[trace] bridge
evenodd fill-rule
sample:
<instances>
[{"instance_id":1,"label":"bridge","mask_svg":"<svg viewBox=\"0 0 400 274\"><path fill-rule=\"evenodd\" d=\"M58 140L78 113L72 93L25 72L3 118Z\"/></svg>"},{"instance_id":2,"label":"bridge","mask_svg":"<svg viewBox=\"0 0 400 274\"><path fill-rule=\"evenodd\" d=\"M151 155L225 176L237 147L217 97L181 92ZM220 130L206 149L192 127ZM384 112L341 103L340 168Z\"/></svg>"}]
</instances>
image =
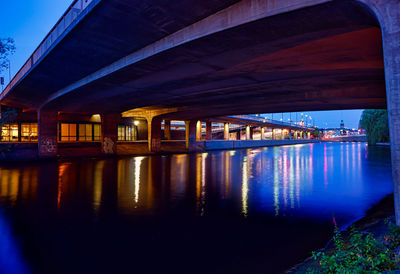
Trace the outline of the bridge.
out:
<instances>
[{"instance_id":1,"label":"bridge","mask_svg":"<svg viewBox=\"0 0 400 274\"><path fill-rule=\"evenodd\" d=\"M189 148L196 145L196 123L216 117L255 113L367 108L388 108L396 203L396 209L400 209L400 72L400 4L398 0L376 1L372 0L346 1L312 0L178 0L168 3L164 1L94 0L76 0L71 6L6 88L0 95L0 104L21 109L20 116L38 122L39 154L43 157L56 156L62 145L74 132L74 126L68 126L73 119L92 124L89 136L93 142L101 140L102 151L112 153L116 151L118 137L116 129L121 120L140 116L147 121L149 150L154 151L160 150L162 121L183 120L187 122L186 142ZM75 131L83 132L86 126L75 125ZM68 136L58 136L60 130L67 130ZM400 213L396 220L400 224Z\"/></svg>"}]
</instances>

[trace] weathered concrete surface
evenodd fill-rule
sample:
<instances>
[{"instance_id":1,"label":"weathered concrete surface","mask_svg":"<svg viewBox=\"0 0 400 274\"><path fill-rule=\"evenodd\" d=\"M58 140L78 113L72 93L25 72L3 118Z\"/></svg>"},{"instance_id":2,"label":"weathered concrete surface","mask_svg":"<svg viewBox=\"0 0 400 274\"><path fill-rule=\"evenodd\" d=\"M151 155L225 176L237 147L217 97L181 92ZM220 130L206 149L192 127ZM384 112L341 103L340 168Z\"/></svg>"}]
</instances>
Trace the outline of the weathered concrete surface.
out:
<instances>
[{"instance_id":1,"label":"weathered concrete surface","mask_svg":"<svg viewBox=\"0 0 400 274\"><path fill-rule=\"evenodd\" d=\"M103 114L101 115L101 119L102 127L101 125L102 133L101 150L104 154L108 155L112 155L116 154L117 150L118 128L118 124L121 118L121 115L117 113L113 113L109 114Z\"/></svg>"},{"instance_id":2,"label":"weathered concrete surface","mask_svg":"<svg viewBox=\"0 0 400 274\"><path fill-rule=\"evenodd\" d=\"M154 152L159 152L161 149L161 119L158 117L148 117L147 119L148 129L148 133L149 151Z\"/></svg>"},{"instance_id":3,"label":"weathered concrete surface","mask_svg":"<svg viewBox=\"0 0 400 274\"><path fill-rule=\"evenodd\" d=\"M382 31L383 49L384 56L386 88L387 106L389 117L389 125L391 145L391 154L393 175L396 219L396 223L400 226L400 1L396 0L379 1L367 0L361 1L366 4L376 15L380 23Z\"/></svg>"},{"instance_id":4,"label":"weathered concrete surface","mask_svg":"<svg viewBox=\"0 0 400 274\"><path fill-rule=\"evenodd\" d=\"M378 24L366 9L352 1L303 1L244 0L228 7L227 1L216 2L221 10L182 28L175 32L166 33L164 38L152 42L118 60L105 68L59 89L40 81L22 83L5 102L35 107L35 103L53 93L46 108L73 111L87 111L91 113L121 111L144 106L177 107L181 110L180 119L190 119L208 116L248 113L250 104L252 113L266 112L369 107L385 107L383 65ZM101 41L107 43L116 38L106 30L126 19L116 17L97 18L95 9L92 17L88 17L76 31L87 35L86 39L95 41L91 35L99 34L102 25L109 37ZM74 40L74 44L67 39L64 47L60 44L58 53L65 57L57 64L65 62L71 66L62 66L69 69L79 69L65 60L68 45L72 48L71 54L76 50L80 40ZM42 62L53 62L52 71L40 74L41 67L35 69L39 75L50 73L53 81L57 80L55 65L57 54L53 60L50 55ZM127 40L132 39L132 33L125 28L115 32L118 39L126 30ZM102 55L114 55L99 45L97 60ZM122 5L128 13L134 6ZM103 5L112 5L117 0L109 0ZM18 95L18 89L25 87L26 91ZM213 1L201 1L204 6ZM65 71L57 77L68 75Z\"/></svg>"},{"instance_id":5,"label":"weathered concrete surface","mask_svg":"<svg viewBox=\"0 0 400 274\"><path fill-rule=\"evenodd\" d=\"M57 157L58 151L58 140L57 136L58 130L57 128L58 124L58 112L52 112L38 111L38 151L41 158Z\"/></svg>"}]
</instances>

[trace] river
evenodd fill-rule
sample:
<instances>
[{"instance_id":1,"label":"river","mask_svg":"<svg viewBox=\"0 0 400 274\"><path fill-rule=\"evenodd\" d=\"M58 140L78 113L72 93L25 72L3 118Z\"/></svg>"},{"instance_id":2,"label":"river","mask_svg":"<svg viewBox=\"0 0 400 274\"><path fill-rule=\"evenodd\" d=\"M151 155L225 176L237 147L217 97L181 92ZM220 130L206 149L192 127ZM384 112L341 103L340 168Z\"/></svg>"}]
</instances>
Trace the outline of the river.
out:
<instances>
[{"instance_id":1,"label":"river","mask_svg":"<svg viewBox=\"0 0 400 274\"><path fill-rule=\"evenodd\" d=\"M393 191L389 148L372 148L364 143L318 143L312 144L201 153L103 159L84 159L0 165L0 273L227 273L279 273L309 256L311 251L323 247L333 233L332 216L343 228L363 216L368 209Z\"/></svg>"}]
</instances>

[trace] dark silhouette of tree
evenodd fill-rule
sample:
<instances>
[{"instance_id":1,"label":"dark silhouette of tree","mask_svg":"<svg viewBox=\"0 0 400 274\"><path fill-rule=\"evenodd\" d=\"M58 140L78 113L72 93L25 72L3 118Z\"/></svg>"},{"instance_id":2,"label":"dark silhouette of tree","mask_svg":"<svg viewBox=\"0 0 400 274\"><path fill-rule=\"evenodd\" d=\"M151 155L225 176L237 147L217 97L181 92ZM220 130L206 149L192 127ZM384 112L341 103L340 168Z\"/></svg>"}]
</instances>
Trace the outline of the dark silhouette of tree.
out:
<instances>
[{"instance_id":1,"label":"dark silhouette of tree","mask_svg":"<svg viewBox=\"0 0 400 274\"><path fill-rule=\"evenodd\" d=\"M13 38L0 38L0 72L9 67L9 61L8 57L15 52L15 44ZM15 122L15 118L17 114L16 110L10 108L4 107L0 107L0 138L1 140L2 128L4 124L10 124ZM3 158L5 153L11 152L14 146L9 144L4 144L0 146L0 154Z\"/></svg>"},{"instance_id":2,"label":"dark silhouette of tree","mask_svg":"<svg viewBox=\"0 0 400 274\"><path fill-rule=\"evenodd\" d=\"M368 143L373 145L379 142L389 142L389 134L388 119L388 115L387 110L364 110L361 117L360 123L360 127L367 131L367 137Z\"/></svg>"},{"instance_id":3,"label":"dark silhouette of tree","mask_svg":"<svg viewBox=\"0 0 400 274\"><path fill-rule=\"evenodd\" d=\"M9 55L14 53L15 51L15 43L13 39L11 38L0 38L0 72L2 72L6 67L7 69L9 65L8 60L9 62L8 57Z\"/></svg>"}]
</instances>

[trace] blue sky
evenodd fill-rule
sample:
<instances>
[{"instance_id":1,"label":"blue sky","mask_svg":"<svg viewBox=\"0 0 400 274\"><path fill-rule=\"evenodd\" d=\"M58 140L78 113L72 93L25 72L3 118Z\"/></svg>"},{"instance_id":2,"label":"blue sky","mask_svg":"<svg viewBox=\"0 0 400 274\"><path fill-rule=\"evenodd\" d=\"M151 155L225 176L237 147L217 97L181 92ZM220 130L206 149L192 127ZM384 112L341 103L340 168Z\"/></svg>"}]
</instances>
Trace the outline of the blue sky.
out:
<instances>
[{"instance_id":1,"label":"blue sky","mask_svg":"<svg viewBox=\"0 0 400 274\"><path fill-rule=\"evenodd\" d=\"M12 76L16 73L29 57L72 2L72 0L2 0L0 11L0 38L12 37L15 40L17 49L15 54L10 58L11 64L11 72ZM342 118L344 120L346 127L357 128L359 120L362 110L346 110L344 111L303 112L304 116L309 114L316 121L315 124L320 127L338 127ZM8 71L4 71L1 76L5 76L5 82L8 83ZM274 119L280 119L282 114L274 114ZM284 114L284 120L288 121L290 114ZM292 113L292 120L295 121L295 113ZM301 117L300 112L297 117ZM267 117L272 117L268 113Z\"/></svg>"}]
</instances>

